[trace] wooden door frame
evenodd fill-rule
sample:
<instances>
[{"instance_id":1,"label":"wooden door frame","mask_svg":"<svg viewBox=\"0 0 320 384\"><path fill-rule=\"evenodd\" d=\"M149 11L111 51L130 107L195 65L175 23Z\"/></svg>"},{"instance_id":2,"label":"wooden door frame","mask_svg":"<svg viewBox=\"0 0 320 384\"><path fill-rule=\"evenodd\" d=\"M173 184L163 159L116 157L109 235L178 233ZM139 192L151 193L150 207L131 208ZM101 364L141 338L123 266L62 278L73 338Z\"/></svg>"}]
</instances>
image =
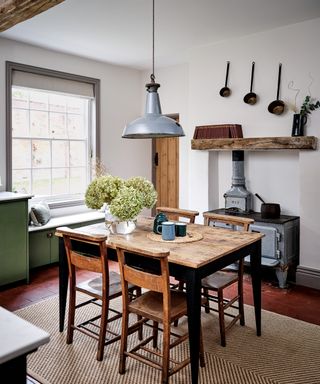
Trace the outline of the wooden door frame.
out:
<instances>
[{"instance_id":1,"label":"wooden door frame","mask_svg":"<svg viewBox=\"0 0 320 384\"><path fill-rule=\"evenodd\" d=\"M152 170L152 182L156 187L156 168L155 164L156 146L156 139L152 139L152 152L151 156ZM175 120L178 122L179 122L179 113L175 113L171 114L167 114L163 115L166 116ZM154 216L156 212L156 207L152 208L152 215ZM179 176L177 181L178 191L178 197L179 195ZM178 164L178 175L179 173L179 162Z\"/></svg>"}]
</instances>

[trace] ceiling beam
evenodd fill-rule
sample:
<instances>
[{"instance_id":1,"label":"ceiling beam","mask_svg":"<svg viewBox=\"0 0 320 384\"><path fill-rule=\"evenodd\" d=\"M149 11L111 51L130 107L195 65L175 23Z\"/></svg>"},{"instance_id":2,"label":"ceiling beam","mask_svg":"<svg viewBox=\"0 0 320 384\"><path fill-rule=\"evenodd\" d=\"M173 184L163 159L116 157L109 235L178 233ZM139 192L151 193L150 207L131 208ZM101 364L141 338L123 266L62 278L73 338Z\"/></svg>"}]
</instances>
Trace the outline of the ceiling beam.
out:
<instances>
[{"instance_id":1,"label":"ceiling beam","mask_svg":"<svg viewBox=\"0 0 320 384\"><path fill-rule=\"evenodd\" d=\"M0 0L0 33L10 28L19 23L29 19L55 6L64 1L65 0Z\"/></svg>"}]
</instances>

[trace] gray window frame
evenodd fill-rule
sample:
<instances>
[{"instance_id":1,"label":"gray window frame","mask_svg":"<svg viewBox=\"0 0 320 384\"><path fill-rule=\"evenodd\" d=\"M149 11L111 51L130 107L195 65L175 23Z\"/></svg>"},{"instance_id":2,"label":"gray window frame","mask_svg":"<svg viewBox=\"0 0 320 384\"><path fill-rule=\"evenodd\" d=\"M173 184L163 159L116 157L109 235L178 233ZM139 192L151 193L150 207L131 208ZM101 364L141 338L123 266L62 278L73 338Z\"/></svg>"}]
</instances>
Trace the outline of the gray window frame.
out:
<instances>
[{"instance_id":1,"label":"gray window frame","mask_svg":"<svg viewBox=\"0 0 320 384\"><path fill-rule=\"evenodd\" d=\"M100 79L93 78L44 68L8 61L6 61L6 191L12 191L12 112L12 77L13 71L21 71L41 75L87 83L91 84L93 87L95 98L95 118L96 126L94 142L95 142L95 150L96 158L100 158L100 128L101 124L100 111ZM71 200L65 205L74 205Z\"/></svg>"}]
</instances>

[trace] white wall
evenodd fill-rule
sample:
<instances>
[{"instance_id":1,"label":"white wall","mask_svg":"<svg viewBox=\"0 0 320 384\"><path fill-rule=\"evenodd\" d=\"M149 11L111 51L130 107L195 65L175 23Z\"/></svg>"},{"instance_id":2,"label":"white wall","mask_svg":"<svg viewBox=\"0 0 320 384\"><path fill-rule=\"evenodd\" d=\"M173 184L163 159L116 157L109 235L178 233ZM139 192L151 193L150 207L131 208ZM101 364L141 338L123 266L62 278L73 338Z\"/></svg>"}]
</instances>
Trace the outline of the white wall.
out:
<instances>
[{"instance_id":1,"label":"white wall","mask_svg":"<svg viewBox=\"0 0 320 384\"><path fill-rule=\"evenodd\" d=\"M202 211L224 206L223 194L231 185L231 152L222 152L192 151L189 145L196 125L203 125L225 123L242 123L244 137L283 136L290 136L291 132L295 92L288 89L288 83L293 80L295 87L301 90L297 98L297 105L300 106L310 83L309 72L313 78L311 89L312 96L320 99L320 54L318 49L320 32L320 19L313 20L265 32L194 49L189 52L189 60L186 65L158 71L157 78L162 87L161 101L165 112L187 112L183 117L183 126L187 134L184 144L187 153L180 169L180 179L188 182L181 189L180 203L185 207ZM280 202L283 214L299 215L301 219L301 240L300 265L320 270L320 228L318 224L320 209L317 198L320 187L320 150L312 151L245 152L245 171L247 188L253 193L257 192L268 202ZM284 114L278 116L270 114L267 109L268 104L276 98L278 63L282 62L282 81L280 97L289 106ZM259 97L258 103L252 107L243 102L244 95L249 91L252 60L256 62L254 88ZM319 136L320 126L320 110L316 110L309 117L306 130L307 135ZM219 89L224 85L226 61L230 60L229 86L233 92L229 98L222 98L219 94ZM260 210L260 203L255 199L254 209ZM179 94L183 83L183 97Z\"/></svg>"},{"instance_id":2,"label":"white wall","mask_svg":"<svg viewBox=\"0 0 320 384\"><path fill-rule=\"evenodd\" d=\"M2 179L2 184L5 184L6 159L5 154L5 60L82 75L101 79L101 159L110 173L124 177L140 175L151 179L150 150L150 142L145 140L125 140L121 138L122 131L126 123L132 121L140 115L141 107L141 72L123 67L111 65L74 56L55 52L5 39L0 38L0 82L1 86L0 99L0 175Z\"/></svg>"}]
</instances>

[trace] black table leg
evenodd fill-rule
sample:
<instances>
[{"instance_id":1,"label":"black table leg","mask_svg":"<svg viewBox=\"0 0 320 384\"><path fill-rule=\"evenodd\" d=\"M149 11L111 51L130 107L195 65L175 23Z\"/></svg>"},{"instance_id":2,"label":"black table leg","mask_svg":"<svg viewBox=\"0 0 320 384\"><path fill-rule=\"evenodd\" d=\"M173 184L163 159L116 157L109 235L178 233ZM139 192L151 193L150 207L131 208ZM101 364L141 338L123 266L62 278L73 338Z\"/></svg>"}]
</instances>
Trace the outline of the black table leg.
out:
<instances>
[{"instance_id":1,"label":"black table leg","mask_svg":"<svg viewBox=\"0 0 320 384\"><path fill-rule=\"evenodd\" d=\"M59 238L59 332L63 332L64 328L64 324L66 308L67 295L68 285L68 266L64 243L63 238Z\"/></svg>"},{"instance_id":2,"label":"black table leg","mask_svg":"<svg viewBox=\"0 0 320 384\"><path fill-rule=\"evenodd\" d=\"M253 294L255 313L256 324L256 328L257 336L261 336L261 239L253 244L250 254L251 273L252 281Z\"/></svg>"},{"instance_id":3,"label":"black table leg","mask_svg":"<svg viewBox=\"0 0 320 384\"><path fill-rule=\"evenodd\" d=\"M191 365L192 384L198 383L199 363L200 338L201 316L201 281L198 275L196 270L191 270L187 272L186 281L187 302L188 316L188 320L189 338Z\"/></svg>"}]
</instances>

